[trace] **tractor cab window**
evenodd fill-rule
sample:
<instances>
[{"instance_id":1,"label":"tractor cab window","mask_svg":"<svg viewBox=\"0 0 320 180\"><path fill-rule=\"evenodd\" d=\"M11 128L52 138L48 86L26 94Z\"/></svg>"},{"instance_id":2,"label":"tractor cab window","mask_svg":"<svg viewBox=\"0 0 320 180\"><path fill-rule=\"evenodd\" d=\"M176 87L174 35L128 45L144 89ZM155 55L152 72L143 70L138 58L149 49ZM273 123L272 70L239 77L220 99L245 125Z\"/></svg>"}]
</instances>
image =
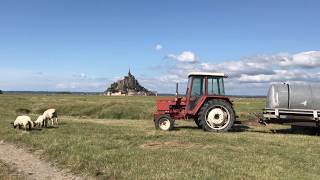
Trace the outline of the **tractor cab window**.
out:
<instances>
[{"instance_id":1,"label":"tractor cab window","mask_svg":"<svg viewBox=\"0 0 320 180\"><path fill-rule=\"evenodd\" d=\"M191 86L192 78L189 78L187 86L186 95L187 97L188 95L188 93L191 88Z\"/></svg>"},{"instance_id":2,"label":"tractor cab window","mask_svg":"<svg viewBox=\"0 0 320 180\"><path fill-rule=\"evenodd\" d=\"M208 95L223 95L225 94L224 90L224 86L223 77L208 77Z\"/></svg>"},{"instance_id":3,"label":"tractor cab window","mask_svg":"<svg viewBox=\"0 0 320 180\"><path fill-rule=\"evenodd\" d=\"M192 97L197 96L201 96L205 93L203 93L204 89L203 77L194 77L192 85L192 90L191 95Z\"/></svg>"},{"instance_id":4,"label":"tractor cab window","mask_svg":"<svg viewBox=\"0 0 320 180\"><path fill-rule=\"evenodd\" d=\"M204 95L205 87L204 78L202 77L193 77L191 82L193 83L189 86L191 86L191 90L189 102L189 107L188 105L189 110L195 109L194 108L200 98Z\"/></svg>"}]
</instances>

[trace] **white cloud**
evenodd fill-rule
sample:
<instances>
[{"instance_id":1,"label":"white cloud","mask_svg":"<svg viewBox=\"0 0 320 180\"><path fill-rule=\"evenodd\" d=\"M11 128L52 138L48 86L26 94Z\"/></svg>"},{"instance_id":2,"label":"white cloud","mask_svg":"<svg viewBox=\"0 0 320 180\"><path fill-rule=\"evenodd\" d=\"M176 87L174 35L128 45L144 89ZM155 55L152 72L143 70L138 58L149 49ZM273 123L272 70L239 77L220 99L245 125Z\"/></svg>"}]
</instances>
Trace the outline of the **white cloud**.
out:
<instances>
[{"instance_id":1,"label":"white cloud","mask_svg":"<svg viewBox=\"0 0 320 180\"><path fill-rule=\"evenodd\" d=\"M106 82L61 82L56 84L55 83L54 89L55 89L59 91L85 91L83 92L90 91L99 91L101 92L105 90L106 86Z\"/></svg>"},{"instance_id":2,"label":"white cloud","mask_svg":"<svg viewBox=\"0 0 320 180\"><path fill-rule=\"evenodd\" d=\"M108 78L91 76L84 73L77 73L73 74L60 72L59 74L44 73L40 72L22 69L0 69L1 72L6 72L7 76L3 77L0 77L0 89L4 90L37 91L84 91L103 92L106 88L107 84L111 81Z\"/></svg>"},{"instance_id":3,"label":"white cloud","mask_svg":"<svg viewBox=\"0 0 320 180\"><path fill-rule=\"evenodd\" d=\"M155 50L159 51L163 49L163 46L161 44L158 44L155 46Z\"/></svg>"},{"instance_id":4,"label":"white cloud","mask_svg":"<svg viewBox=\"0 0 320 180\"><path fill-rule=\"evenodd\" d=\"M88 75L84 73L76 73L78 74L73 74L73 77L77 79L87 79L88 77Z\"/></svg>"},{"instance_id":5,"label":"white cloud","mask_svg":"<svg viewBox=\"0 0 320 180\"><path fill-rule=\"evenodd\" d=\"M201 67L204 71L208 71L221 72L228 74L230 76L239 76L242 74L247 74L251 75L260 74L273 74L272 64L270 61L269 63L261 60L262 61L252 61L245 59L246 60L234 61L227 62L216 64L218 63L201 63Z\"/></svg>"},{"instance_id":6,"label":"white cloud","mask_svg":"<svg viewBox=\"0 0 320 180\"><path fill-rule=\"evenodd\" d=\"M50 85L57 91L72 91L91 92L89 91L98 92L103 92L107 87L107 83L111 82L107 78L103 77L98 77L90 76L84 73L79 73L81 74L77 74L77 76L73 75L72 77L59 78L59 79Z\"/></svg>"},{"instance_id":7,"label":"white cloud","mask_svg":"<svg viewBox=\"0 0 320 180\"><path fill-rule=\"evenodd\" d=\"M196 57L195 53L194 53L190 51L183 51L182 53L178 55L172 54L167 55L168 58L181 62L183 62L194 63L198 61L197 57Z\"/></svg>"},{"instance_id":8,"label":"white cloud","mask_svg":"<svg viewBox=\"0 0 320 180\"><path fill-rule=\"evenodd\" d=\"M206 71L224 72L234 78L239 78L240 81L260 82L275 81L283 79L294 79L293 77L299 78L303 77L307 78L314 77L311 73L311 71L315 71L313 74L318 71L312 70L313 69L320 68L320 51L310 51L308 52L303 52L291 55L287 53L281 53L273 55L260 55L256 56L246 57L237 61L232 61L220 63L201 63L202 69Z\"/></svg>"},{"instance_id":9,"label":"white cloud","mask_svg":"<svg viewBox=\"0 0 320 180\"><path fill-rule=\"evenodd\" d=\"M315 82L320 81L320 74L316 72L308 72L304 70L301 70L296 69L292 70L275 70L275 74L269 75L264 74L250 75L242 74L240 78L239 79L240 82L252 83L271 82L302 82L300 81L309 82Z\"/></svg>"},{"instance_id":10,"label":"white cloud","mask_svg":"<svg viewBox=\"0 0 320 180\"><path fill-rule=\"evenodd\" d=\"M298 83L316 83L320 82L320 51L311 51L296 53L297 54L282 53L267 55L258 55L246 57L236 60L218 63L214 63L206 61L200 62L196 57L194 53L189 51L185 51L178 55L171 54L166 57L175 60L173 64L168 63L168 65L164 72L162 72L163 75L157 78L152 82L164 82L157 85L149 81L149 84L153 84L152 87L156 87L158 90L165 83L169 84L166 92L174 93L174 83L178 81L185 84L187 79L187 74L192 71L222 72L230 76L225 82L228 89L225 91L229 94L265 95L270 83L279 83L283 82Z\"/></svg>"},{"instance_id":11,"label":"white cloud","mask_svg":"<svg viewBox=\"0 0 320 180\"><path fill-rule=\"evenodd\" d=\"M242 82L267 82L271 80L273 76L271 75L267 75L263 74L255 75L250 76L245 74L242 74L239 79Z\"/></svg>"},{"instance_id":12,"label":"white cloud","mask_svg":"<svg viewBox=\"0 0 320 180\"><path fill-rule=\"evenodd\" d=\"M222 72L230 76L225 82L227 94L256 95L265 95L270 83L278 82L305 83L316 83L320 82L320 51L309 51L292 54L288 53L282 53L267 55L259 55L244 57L238 60L226 61L220 63L200 60L197 57L194 52L189 51L185 51L178 54L170 54L166 57L172 59L172 61L165 61L156 68L158 72L153 72L159 76L148 77L142 76L137 78L142 85L151 90L156 90L161 93L174 93L176 81L180 83L180 92L185 92L188 72L196 71L217 72ZM72 91L104 91L110 83L122 78L122 76L114 79L110 79L103 77L97 77L91 76L85 73L63 73L55 74L45 73L23 69L8 69L0 68L0 72L7 75L0 78L0 89L5 90L39 90Z\"/></svg>"},{"instance_id":13,"label":"white cloud","mask_svg":"<svg viewBox=\"0 0 320 180\"><path fill-rule=\"evenodd\" d=\"M307 52L303 52L289 56L285 56L281 59L280 60L279 65L282 66L293 66L309 68L315 68L320 66L320 51L309 51Z\"/></svg>"}]
</instances>

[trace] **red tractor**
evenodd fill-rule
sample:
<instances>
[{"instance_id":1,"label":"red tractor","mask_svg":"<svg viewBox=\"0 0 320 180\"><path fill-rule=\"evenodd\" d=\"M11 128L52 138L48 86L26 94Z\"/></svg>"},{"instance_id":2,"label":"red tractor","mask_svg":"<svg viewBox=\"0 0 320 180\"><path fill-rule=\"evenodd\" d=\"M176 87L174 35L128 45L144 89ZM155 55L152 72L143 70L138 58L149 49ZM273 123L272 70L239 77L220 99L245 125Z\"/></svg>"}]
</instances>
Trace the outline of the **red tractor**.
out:
<instances>
[{"instance_id":1,"label":"red tractor","mask_svg":"<svg viewBox=\"0 0 320 180\"><path fill-rule=\"evenodd\" d=\"M233 126L236 117L233 105L229 98L225 96L224 85L224 80L227 76L221 73L193 72L188 75L189 80L185 97L179 97L178 92L178 83L176 89L177 93L175 98L161 98L156 101L157 110L154 114L154 122L157 129L168 131L173 129L175 120L179 120L192 118L200 129L201 128L206 131L217 132L221 132L228 131Z\"/></svg>"}]
</instances>

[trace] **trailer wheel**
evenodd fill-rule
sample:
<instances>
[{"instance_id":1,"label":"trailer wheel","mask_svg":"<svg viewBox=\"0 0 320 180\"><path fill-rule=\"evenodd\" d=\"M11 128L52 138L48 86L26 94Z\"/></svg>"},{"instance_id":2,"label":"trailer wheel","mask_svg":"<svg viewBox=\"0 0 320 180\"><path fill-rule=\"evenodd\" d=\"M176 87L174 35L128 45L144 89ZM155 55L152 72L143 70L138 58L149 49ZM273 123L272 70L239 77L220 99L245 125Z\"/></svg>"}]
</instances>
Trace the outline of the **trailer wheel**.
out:
<instances>
[{"instance_id":1,"label":"trailer wheel","mask_svg":"<svg viewBox=\"0 0 320 180\"><path fill-rule=\"evenodd\" d=\"M213 132L224 132L230 130L234 123L235 119L235 114L232 105L228 102L224 100L216 99L207 102L203 105L199 112L199 117L200 125L202 126L203 130Z\"/></svg>"},{"instance_id":2,"label":"trailer wheel","mask_svg":"<svg viewBox=\"0 0 320 180\"><path fill-rule=\"evenodd\" d=\"M174 126L174 120L168 115L162 115L158 118L154 120L156 129L158 129L166 131L172 130Z\"/></svg>"}]
</instances>

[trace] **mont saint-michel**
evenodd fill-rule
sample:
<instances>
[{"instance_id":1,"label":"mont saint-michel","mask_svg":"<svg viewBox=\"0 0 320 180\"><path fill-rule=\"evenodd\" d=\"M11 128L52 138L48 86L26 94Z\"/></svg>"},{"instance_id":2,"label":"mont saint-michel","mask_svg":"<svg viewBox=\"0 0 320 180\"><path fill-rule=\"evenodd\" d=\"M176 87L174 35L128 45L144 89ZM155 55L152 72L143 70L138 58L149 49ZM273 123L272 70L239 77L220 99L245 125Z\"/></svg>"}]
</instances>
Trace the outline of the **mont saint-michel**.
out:
<instances>
[{"instance_id":1,"label":"mont saint-michel","mask_svg":"<svg viewBox=\"0 0 320 180\"><path fill-rule=\"evenodd\" d=\"M110 96L114 95L115 96L119 95L138 96L152 96L156 95L156 92L151 91L141 86L137 79L131 73L129 69L128 75L124 77L124 79L116 81L110 85L105 92L106 95L110 95Z\"/></svg>"}]
</instances>

